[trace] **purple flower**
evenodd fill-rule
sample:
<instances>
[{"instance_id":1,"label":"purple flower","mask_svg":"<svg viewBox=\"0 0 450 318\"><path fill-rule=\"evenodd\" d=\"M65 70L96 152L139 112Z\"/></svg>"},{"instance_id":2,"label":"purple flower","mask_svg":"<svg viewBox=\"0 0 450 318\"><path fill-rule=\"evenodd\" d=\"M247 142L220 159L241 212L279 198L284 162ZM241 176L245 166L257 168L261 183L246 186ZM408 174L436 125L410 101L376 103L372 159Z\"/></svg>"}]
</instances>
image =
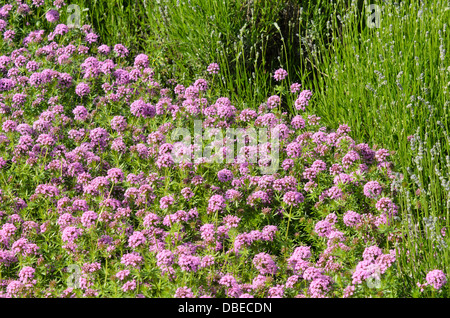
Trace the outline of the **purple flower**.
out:
<instances>
[{"instance_id":1,"label":"purple flower","mask_svg":"<svg viewBox=\"0 0 450 318\"><path fill-rule=\"evenodd\" d=\"M285 193L283 197L283 202L289 205L296 206L300 203L304 201L304 196L299 192L293 191L289 191Z\"/></svg>"},{"instance_id":2,"label":"purple flower","mask_svg":"<svg viewBox=\"0 0 450 318\"><path fill-rule=\"evenodd\" d=\"M224 197L220 195L213 195L210 199L209 198L207 211L208 213L221 212L226 208L226 201Z\"/></svg>"},{"instance_id":3,"label":"purple flower","mask_svg":"<svg viewBox=\"0 0 450 318\"><path fill-rule=\"evenodd\" d=\"M279 69L278 69L274 72L274 76L273 76L276 81L280 81L284 79L285 79L288 74L289 73L285 70L281 68Z\"/></svg>"},{"instance_id":4,"label":"purple flower","mask_svg":"<svg viewBox=\"0 0 450 318\"><path fill-rule=\"evenodd\" d=\"M188 187L186 187L181 190L182 197L183 196L188 202L194 195L194 194L190 188Z\"/></svg>"},{"instance_id":5,"label":"purple flower","mask_svg":"<svg viewBox=\"0 0 450 318\"><path fill-rule=\"evenodd\" d=\"M375 156L376 160L380 163L385 162L387 157L390 155L388 150L384 149L379 149L379 150L375 152Z\"/></svg>"},{"instance_id":6,"label":"purple flower","mask_svg":"<svg viewBox=\"0 0 450 318\"><path fill-rule=\"evenodd\" d=\"M337 174L333 180L333 183L337 186L340 184L349 184L354 181L353 177L350 175L343 173L339 173L338 176Z\"/></svg>"},{"instance_id":7,"label":"purple flower","mask_svg":"<svg viewBox=\"0 0 450 318\"><path fill-rule=\"evenodd\" d=\"M376 181L368 181L364 186L363 190L366 197L376 199L380 194L381 196L382 189L381 185Z\"/></svg>"},{"instance_id":8,"label":"purple flower","mask_svg":"<svg viewBox=\"0 0 450 318\"><path fill-rule=\"evenodd\" d=\"M227 275L222 276L220 280L219 279L219 284L226 287L231 288L236 287L238 284L236 280L231 274L227 274Z\"/></svg>"},{"instance_id":9,"label":"purple flower","mask_svg":"<svg viewBox=\"0 0 450 318\"><path fill-rule=\"evenodd\" d=\"M267 277L263 275L258 275L253 279L251 287L255 290L261 289L265 287L266 285L266 283Z\"/></svg>"},{"instance_id":10,"label":"purple flower","mask_svg":"<svg viewBox=\"0 0 450 318\"><path fill-rule=\"evenodd\" d=\"M426 276L426 280L428 284L428 285L432 285L434 288L438 290L442 288L447 282L446 276L443 271L437 269L429 272L428 273Z\"/></svg>"},{"instance_id":11,"label":"purple flower","mask_svg":"<svg viewBox=\"0 0 450 318\"><path fill-rule=\"evenodd\" d=\"M266 204L270 202L270 198L266 191L256 191L255 192L248 196L247 199L247 204L251 206L255 206L255 204L259 202L263 204Z\"/></svg>"},{"instance_id":12,"label":"purple flower","mask_svg":"<svg viewBox=\"0 0 450 318\"><path fill-rule=\"evenodd\" d=\"M242 195L241 194L239 191L232 189L228 189L225 194L225 199L230 201L234 201L240 199Z\"/></svg>"},{"instance_id":13,"label":"purple flower","mask_svg":"<svg viewBox=\"0 0 450 318\"><path fill-rule=\"evenodd\" d=\"M55 140L54 139L51 135L47 134L40 134L37 139L35 143L44 146L52 146L55 144Z\"/></svg>"},{"instance_id":14,"label":"purple flower","mask_svg":"<svg viewBox=\"0 0 450 318\"><path fill-rule=\"evenodd\" d=\"M80 83L76 86L75 90L76 94L81 97L88 95L90 92L90 88L88 84L84 83Z\"/></svg>"},{"instance_id":15,"label":"purple flower","mask_svg":"<svg viewBox=\"0 0 450 318\"><path fill-rule=\"evenodd\" d=\"M127 148L127 147L123 141L123 138L121 137L117 137L119 138L114 139L112 143L111 144L111 149L120 152L125 152Z\"/></svg>"},{"instance_id":16,"label":"purple flower","mask_svg":"<svg viewBox=\"0 0 450 318\"><path fill-rule=\"evenodd\" d=\"M65 242L72 243L82 234L82 230L80 229L75 227L69 226L64 229L62 233L62 240Z\"/></svg>"},{"instance_id":17,"label":"purple flower","mask_svg":"<svg viewBox=\"0 0 450 318\"><path fill-rule=\"evenodd\" d=\"M218 178L220 182L227 182L232 180L233 178L233 174L230 170L226 169L223 169L218 172Z\"/></svg>"},{"instance_id":18,"label":"purple flower","mask_svg":"<svg viewBox=\"0 0 450 318\"><path fill-rule=\"evenodd\" d=\"M398 211L398 207L393 203L391 199L386 197L381 197L377 202L375 206L378 211L382 211L391 217L397 215Z\"/></svg>"},{"instance_id":19,"label":"purple flower","mask_svg":"<svg viewBox=\"0 0 450 318\"><path fill-rule=\"evenodd\" d=\"M146 239L144 235L140 231L136 231L129 237L128 242L128 243L131 248L136 248L146 243Z\"/></svg>"},{"instance_id":20,"label":"purple flower","mask_svg":"<svg viewBox=\"0 0 450 318\"><path fill-rule=\"evenodd\" d=\"M152 105L145 102L141 99L135 101L130 105L130 109L131 113L137 117L143 117L145 118L150 117L154 117L156 113L156 111L155 106Z\"/></svg>"},{"instance_id":21,"label":"purple flower","mask_svg":"<svg viewBox=\"0 0 450 318\"><path fill-rule=\"evenodd\" d=\"M205 267L209 267L213 265L214 265L214 256L210 255L205 255L205 256L201 258L200 267L205 268Z\"/></svg>"},{"instance_id":22,"label":"purple flower","mask_svg":"<svg viewBox=\"0 0 450 318\"><path fill-rule=\"evenodd\" d=\"M186 286L178 288L177 289L175 293L174 298L195 298L195 297L191 289Z\"/></svg>"},{"instance_id":23,"label":"purple flower","mask_svg":"<svg viewBox=\"0 0 450 318\"><path fill-rule=\"evenodd\" d=\"M143 54L138 54L140 55L137 55L134 62L134 66L136 67L143 68L147 68L149 65L149 59L147 55Z\"/></svg>"},{"instance_id":24,"label":"purple flower","mask_svg":"<svg viewBox=\"0 0 450 318\"><path fill-rule=\"evenodd\" d=\"M361 159L359 155L356 151L352 150L351 149L342 159L342 166L347 169L356 161Z\"/></svg>"},{"instance_id":25,"label":"purple flower","mask_svg":"<svg viewBox=\"0 0 450 318\"><path fill-rule=\"evenodd\" d=\"M291 126L295 128L296 129L300 129L305 128L305 121L302 116L298 115L294 117L291 122Z\"/></svg>"},{"instance_id":26,"label":"purple flower","mask_svg":"<svg viewBox=\"0 0 450 318\"><path fill-rule=\"evenodd\" d=\"M126 266L137 267L141 264L143 263L143 258L139 253L135 252L130 252L132 253L124 254L121 258L121 263L125 265Z\"/></svg>"},{"instance_id":27,"label":"purple flower","mask_svg":"<svg viewBox=\"0 0 450 318\"><path fill-rule=\"evenodd\" d=\"M314 230L318 236L325 237L327 237L331 232L332 228L332 224L325 220L323 220L316 223L315 230Z\"/></svg>"},{"instance_id":28,"label":"purple flower","mask_svg":"<svg viewBox=\"0 0 450 318\"><path fill-rule=\"evenodd\" d=\"M87 34L86 33L85 40L86 42L90 44L97 42L97 41L99 37L98 35L92 32L91 32Z\"/></svg>"},{"instance_id":29,"label":"purple flower","mask_svg":"<svg viewBox=\"0 0 450 318\"><path fill-rule=\"evenodd\" d=\"M104 128L99 127L90 131L90 138L92 142L96 145L100 146L102 148L106 147L107 143L108 142L110 137L109 134Z\"/></svg>"},{"instance_id":30,"label":"purple flower","mask_svg":"<svg viewBox=\"0 0 450 318\"><path fill-rule=\"evenodd\" d=\"M124 45L120 44L116 44L113 49L116 54L120 57L124 57L128 56L129 52L127 48Z\"/></svg>"},{"instance_id":31,"label":"purple flower","mask_svg":"<svg viewBox=\"0 0 450 318\"><path fill-rule=\"evenodd\" d=\"M134 279L132 280L127 282L122 286L122 290L123 292L127 292L133 290L135 290L137 285L135 280Z\"/></svg>"},{"instance_id":32,"label":"purple flower","mask_svg":"<svg viewBox=\"0 0 450 318\"><path fill-rule=\"evenodd\" d=\"M124 174L121 169L117 168L110 168L107 173L107 177L111 182L115 183L119 183L123 181L124 179Z\"/></svg>"},{"instance_id":33,"label":"purple flower","mask_svg":"<svg viewBox=\"0 0 450 318\"><path fill-rule=\"evenodd\" d=\"M72 111L75 116L74 119L80 121L84 121L88 118L88 114L89 115L87 110L84 106L78 105L80 106L76 106L73 111Z\"/></svg>"},{"instance_id":34,"label":"purple flower","mask_svg":"<svg viewBox=\"0 0 450 318\"><path fill-rule=\"evenodd\" d=\"M162 154L164 155L159 155L157 160L156 163L158 169L171 167L172 166L174 165L174 160L171 154Z\"/></svg>"},{"instance_id":35,"label":"purple flower","mask_svg":"<svg viewBox=\"0 0 450 318\"><path fill-rule=\"evenodd\" d=\"M20 297L22 290L24 286L20 281L13 280L11 281L10 281L6 288L6 294L10 297Z\"/></svg>"},{"instance_id":36,"label":"purple flower","mask_svg":"<svg viewBox=\"0 0 450 318\"><path fill-rule=\"evenodd\" d=\"M116 273L115 277L122 281L130 274L130 271L126 269L121 271L120 271Z\"/></svg>"},{"instance_id":37,"label":"purple flower","mask_svg":"<svg viewBox=\"0 0 450 318\"><path fill-rule=\"evenodd\" d=\"M320 277L315 279L311 282L309 287L308 292L311 296L311 298L325 298L326 293L330 290L331 280L328 276L323 275Z\"/></svg>"},{"instance_id":38,"label":"purple flower","mask_svg":"<svg viewBox=\"0 0 450 318\"><path fill-rule=\"evenodd\" d=\"M34 279L35 269L29 266L26 266L22 268L19 273L19 281L25 285L26 286L31 286L35 285L37 281Z\"/></svg>"},{"instance_id":39,"label":"purple flower","mask_svg":"<svg viewBox=\"0 0 450 318\"><path fill-rule=\"evenodd\" d=\"M253 258L253 264L257 269L261 275L267 275L265 274L274 275L278 272L278 268L276 264L269 254L263 252L258 254Z\"/></svg>"},{"instance_id":40,"label":"purple flower","mask_svg":"<svg viewBox=\"0 0 450 318\"><path fill-rule=\"evenodd\" d=\"M52 23L58 21L60 16L59 17L59 12L56 10L49 10L46 14L46 18L48 22Z\"/></svg>"},{"instance_id":41,"label":"purple flower","mask_svg":"<svg viewBox=\"0 0 450 318\"><path fill-rule=\"evenodd\" d=\"M154 213L148 213L144 218L143 224L145 228L149 228L154 226L160 223L160 217Z\"/></svg>"},{"instance_id":42,"label":"purple flower","mask_svg":"<svg viewBox=\"0 0 450 318\"><path fill-rule=\"evenodd\" d=\"M204 242L210 243L214 241L215 239L215 231L214 224L205 224L200 227L201 238L206 241Z\"/></svg>"},{"instance_id":43,"label":"purple flower","mask_svg":"<svg viewBox=\"0 0 450 318\"><path fill-rule=\"evenodd\" d=\"M4 20L2 19L0 19L0 32L4 31L4 30L6 27L8 23Z\"/></svg>"},{"instance_id":44,"label":"purple flower","mask_svg":"<svg viewBox=\"0 0 450 318\"><path fill-rule=\"evenodd\" d=\"M268 298L283 298L284 296L284 286L282 285L276 285L278 286L271 287L269 288L268 293Z\"/></svg>"},{"instance_id":45,"label":"purple flower","mask_svg":"<svg viewBox=\"0 0 450 318\"><path fill-rule=\"evenodd\" d=\"M208 74L218 74L219 69L219 65L216 63L212 63L207 67L207 71L210 73Z\"/></svg>"},{"instance_id":46,"label":"purple flower","mask_svg":"<svg viewBox=\"0 0 450 318\"><path fill-rule=\"evenodd\" d=\"M95 222L98 218L98 214L93 211L87 211L83 213L81 219L81 223L82 223L84 227L89 228L94 226Z\"/></svg>"},{"instance_id":47,"label":"purple flower","mask_svg":"<svg viewBox=\"0 0 450 318\"><path fill-rule=\"evenodd\" d=\"M17 123L14 121L10 120L6 120L3 124L2 126L2 130L5 132L8 132L15 131L16 127L17 127Z\"/></svg>"},{"instance_id":48,"label":"purple flower","mask_svg":"<svg viewBox=\"0 0 450 318\"><path fill-rule=\"evenodd\" d=\"M272 109L280 106L281 104L281 100L279 96L277 95L273 95L269 97L267 101L267 107L268 109Z\"/></svg>"},{"instance_id":49,"label":"purple flower","mask_svg":"<svg viewBox=\"0 0 450 318\"><path fill-rule=\"evenodd\" d=\"M343 196L343 192L339 187L335 186L334 186L327 190L327 196L332 199L334 200L338 200L339 199Z\"/></svg>"},{"instance_id":50,"label":"purple flower","mask_svg":"<svg viewBox=\"0 0 450 318\"><path fill-rule=\"evenodd\" d=\"M293 141L286 146L286 152L288 156L293 158L297 158L301 157L302 152L302 148L301 144L295 141Z\"/></svg>"},{"instance_id":51,"label":"purple flower","mask_svg":"<svg viewBox=\"0 0 450 318\"><path fill-rule=\"evenodd\" d=\"M8 91L12 89L15 85L15 83L12 79L6 78L1 78L0 81L0 92L3 91Z\"/></svg>"},{"instance_id":52,"label":"purple flower","mask_svg":"<svg viewBox=\"0 0 450 318\"><path fill-rule=\"evenodd\" d=\"M303 279L310 281L320 278L323 274L323 269L314 267L309 267L303 271Z\"/></svg>"},{"instance_id":53,"label":"purple flower","mask_svg":"<svg viewBox=\"0 0 450 318\"><path fill-rule=\"evenodd\" d=\"M205 79L199 78L201 79L197 79L194 83L194 86L198 88L201 91L207 91L208 87L208 83Z\"/></svg>"},{"instance_id":54,"label":"purple flower","mask_svg":"<svg viewBox=\"0 0 450 318\"><path fill-rule=\"evenodd\" d=\"M290 87L290 92L293 93L298 93L296 92L300 91L301 88L301 84L297 83L293 83Z\"/></svg>"},{"instance_id":55,"label":"purple flower","mask_svg":"<svg viewBox=\"0 0 450 318\"><path fill-rule=\"evenodd\" d=\"M48 35L48 39L49 41L53 41L54 37L58 35L63 35L69 32L69 28L64 24L58 24L55 28L53 32L52 32Z\"/></svg>"},{"instance_id":56,"label":"purple flower","mask_svg":"<svg viewBox=\"0 0 450 318\"><path fill-rule=\"evenodd\" d=\"M7 42L9 42L13 40L15 36L15 34L16 34L14 30L6 30L3 34L3 39Z\"/></svg>"},{"instance_id":57,"label":"purple flower","mask_svg":"<svg viewBox=\"0 0 450 318\"><path fill-rule=\"evenodd\" d=\"M39 195L40 194L46 197L50 197L49 198L58 196L60 193L59 189L56 187L52 185L46 184L39 184L35 189L35 194Z\"/></svg>"},{"instance_id":58,"label":"purple flower","mask_svg":"<svg viewBox=\"0 0 450 318\"><path fill-rule=\"evenodd\" d=\"M98 195L100 190L105 190L105 188L109 185L109 181L106 177L100 176L101 177L97 177L90 181L89 182L83 189L84 193L90 194L95 196Z\"/></svg>"},{"instance_id":59,"label":"purple flower","mask_svg":"<svg viewBox=\"0 0 450 318\"><path fill-rule=\"evenodd\" d=\"M169 206L173 205L175 201L172 195L168 195L170 196L165 196L160 199L160 208L163 209L168 209L169 207Z\"/></svg>"},{"instance_id":60,"label":"purple flower","mask_svg":"<svg viewBox=\"0 0 450 318\"><path fill-rule=\"evenodd\" d=\"M102 44L104 45L100 45L97 50L98 50L98 52L104 55L106 55L110 53L110 49L109 46Z\"/></svg>"},{"instance_id":61,"label":"purple flower","mask_svg":"<svg viewBox=\"0 0 450 318\"><path fill-rule=\"evenodd\" d=\"M65 0L54 0L53 3L53 4L57 9L61 9L62 7L66 5L67 4L63 1Z\"/></svg>"},{"instance_id":62,"label":"purple flower","mask_svg":"<svg viewBox=\"0 0 450 318\"><path fill-rule=\"evenodd\" d=\"M361 219L361 215L353 211L350 210L346 212L343 217L343 221L346 226L353 227L357 226L360 223Z\"/></svg>"},{"instance_id":63,"label":"purple flower","mask_svg":"<svg viewBox=\"0 0 450 318\"><path fill-rule=\"evenodd\" d=\"M375 274L377 276L381 273L379 272L380 268L377 264L375 264L371 261L367 260L363 260L358 263L355 270L352 275L352 284L357 285L355 284L360 284L365 280L370 277L374 277Z\"/></svg>"},{"instance_id":64,"label":"purple flower","mask_svg":"<svg viewBox=\"0 0 450 318\"><path fill-rule=\"evenodd\" d=\"M294 105L297 110L301 110L305 111L305 107L308 106L309 100L310 100L312 96L312 92L309 90L303 90L299 95L294 104Z\"/></svg>"},{"instance_id":65,"label":"purple flower","mask_svg":"<svg viewBox=\"0 0 450 318\"><path fill-rule=\"evenodd\" d=\"M180 267L182 271L192 272L196 272L198 268L200 265L200 258L196 256L190 255L181 255L178 260L178 264Z\"/></svg>"},{"instance_id":66,"label":"purple flower","mask_svg":"<svg viewBox=\"0 0 450 318\"><path fill-rule=\"evenodd\" d=\"M261 239L264 241L273 241L278 230L277 226L273 225L267 225L262 229L261 234Z\"/></svg>"},{"instance_id":67,"label":"purple flower","mask_svg":"<svg viewBox=\"0 0 450 318\"><path fill-rule=\"evenodd\" d=\"M173 253L169 250L163 250L159 252L158 253L156 257L157 259L157 266L161 268L161 269L165 269L171 266L174 262L175 257Z\"/></svg>"}]
</instances>

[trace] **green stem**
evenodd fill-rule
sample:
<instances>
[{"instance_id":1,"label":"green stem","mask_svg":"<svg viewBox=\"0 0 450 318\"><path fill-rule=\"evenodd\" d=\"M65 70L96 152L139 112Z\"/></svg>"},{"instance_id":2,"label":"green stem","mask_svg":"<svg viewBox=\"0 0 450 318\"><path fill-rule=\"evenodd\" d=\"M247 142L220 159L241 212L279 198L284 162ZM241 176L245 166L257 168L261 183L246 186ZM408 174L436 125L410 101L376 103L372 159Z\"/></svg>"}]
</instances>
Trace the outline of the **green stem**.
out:
<instances>
[{"instance_id":1,"label":"green stem","mask_svg":"<svg viewBox=\"0 0 450 318\"><path fill-rule=\"evenodd\" d=\"M289 214L287 226L285 240L287 241L289 229L290 222L292 215L292 205L291 205Z\"/></svg>"}]
</instances>

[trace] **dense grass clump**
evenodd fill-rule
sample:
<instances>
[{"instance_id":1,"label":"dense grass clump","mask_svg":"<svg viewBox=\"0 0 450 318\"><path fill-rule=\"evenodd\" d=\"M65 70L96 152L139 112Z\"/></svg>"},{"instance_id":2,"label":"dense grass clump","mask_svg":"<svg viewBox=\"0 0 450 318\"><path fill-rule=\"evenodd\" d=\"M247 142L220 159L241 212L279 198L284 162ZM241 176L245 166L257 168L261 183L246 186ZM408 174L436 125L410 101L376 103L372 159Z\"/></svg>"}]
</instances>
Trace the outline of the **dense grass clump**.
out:
<instances>
[{"instance_id":1,"label":"dense grass clump","mask_svg":"<svg viewBox=\"0 0 450 318\"><path fill-rule=\"evenodd\" d=\"M107 1L88 1L78 0L71 2L89 10L82 14L83 21L93 25L102 40L105 44L124 43L134 54L145 52L149 55L152 66L160 70L159 74L164 82L175 77L187 84L205 71L205 66L215 61L221 65L221 76L217 78L212 91L220 95L226 93L234 101L238 101L238 108L243 103L251 107L256 107L266 98L275 85L271 78L274 70L281 66L288 71L291 81L300 81L311 76L313 56L318 54L317 44L327 37L321 33L325 28L332 9L325 1L270 0L256 1L249 0L227 1L198 0L192 1L173 0L151 1L129 1L125 0Z\"/></svg>"},{"instance_id":2,"label":"dense grass clump","mask_svg":"<svg viewBox=\"0 0 450 318\"><path fill-rule=\"evenodd\" d=\"M367 16L375 12L361 11L355 0L345 15L332 15L332 23L341 25L341 31L333 33L334 42L322 45L326 48L316 62L321 65L320 69L326 76L320 75L313 81L317 97L316 112L330 125L336 127L338 122L345 122L353 128L356 137L394 150L393 161L401 170L403 177L400 199L404 232L408 234L402 246L401 267L408 289L412 289L428 271L437 268L448 268L450 262L447 245L447 230L449 226L450 198L449 168L450 142L448 134L450 128L448 88L450 77L448 46L450 39L447 23L450 19L450 8L447 1L408 1L380 3L377 8L380 19L377 27L367 27Z\"/></svg>"}]
</instances>

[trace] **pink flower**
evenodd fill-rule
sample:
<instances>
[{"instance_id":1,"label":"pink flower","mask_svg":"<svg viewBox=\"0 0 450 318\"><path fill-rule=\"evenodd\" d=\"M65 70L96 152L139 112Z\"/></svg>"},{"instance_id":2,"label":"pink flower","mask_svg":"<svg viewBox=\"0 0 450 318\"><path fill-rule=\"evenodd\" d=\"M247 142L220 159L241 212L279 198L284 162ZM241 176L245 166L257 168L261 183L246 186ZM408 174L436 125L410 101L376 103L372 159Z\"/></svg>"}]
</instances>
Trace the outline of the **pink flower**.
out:
<instances>
[{"instance_id":1,"label":"pink flower","mask_svg":"<svg viewBox=\"0 0 450 318\"><path fill-rule=\"evenodd\" d=\"M301 88L301 84L297 83L293 83L290 87L290 92L293 93L298 93L296 92L300 91Z\"/></svg>"},{"instance_id":2,"label":"pink flower","mask_svg":"<svg viewBox=\"0 0 450 318\"><path fill-rule=\"evenodd\" d=\"M129 246L133 248L136 248L146 243L146 239L144 235L140 231L136 231L129 237L128 242Z\"/></svg>"},{"instance_id":3,"label":"pink flower","mask_svg":"<svg viewBox=\"0 0 450 318\"><path fill-rule=\"evenodd\" d=\"M207 67L207 71L211 74L218 74L219 69L219 65L216 63L212 63Z\"/></svg>"},{"instance_id":4,"label":"pink flower","mask_svg":"<svg viewBox=\"0 0 450 318\"><path fill-rule=\"evenodd\" d=\"M360 223L361 219L361 215L353 211L350 210L346 212L343 217L344 224L349 227L354 227L358 225Z\"/></svg>"},{"instance_id":5,"label":"pink flower","mask_svg":"<svg viewBox=\"0 0 450 318\"><path fill-rule=\"evenodd\" d=\"M76 86L75 90L76 94L81 97L88 95L90 92L90 88L88 84L84 83L80 83Z\"/></svg>"},{"instance_id":6,"label":"pink flower","mask_svg":"<svg viewBox=\"0 0 450 318\"><path fill-rule=\"evenodd\" d=\"M118 272L117 272L115 276L122 281L130 274L130 271L128 270L123 270Z\"/></svg>"},{"instance_id":7,"label":"pink flower","mask_svg":"<svg viewBox=\"0 0 450 318\"><path fill-rule=\"evenodd\" d=\"M224 210L226 207L226 201L224 197L220 195L213 195L209 200L207 209L208 213L220 212Z\"/></svg>"},{"instance_id":8,"label":"pink flower","mask_svg":"<svg viewBox=\"0 0 450 318\"><path fill-rule=\"evenodd\" d=\"M265 275L267 274L271 275L275 275L278 270L278 268L276 264L269 254L263 252L258 254L253 258L253 265L257 268L261 275Z\"/></svg>"},{"instance_id":9,"label":"pink flower","mask_svg":"<svg viewBox=\"0 0 450 318\"><path fill-rule=\"evenodd\" d=\"M195 297L191 289L186 286L178 288L177 289L174 296L176 298L193 298Z\"/></svg>"},{"instance_id":10,"label":"pink flower","mask_svg":"<svg viewBox=\"0 0 450 318\"><path fill-rule=\"evenodd\" d=\"M441 270L436 269L429 272L426 276L426 280L428 284L428 285L432 285L434 288L438 290L442 288L447 282L446 276L444 272Z\"/></svg>"},{"instance_id":11,"label":"pink flower","mask_svg":"<svg viewBox=\"0 0 450 318\"><path fill-rule=\"evenodd\" d=\"M293 191L289 191L285 193L283 197L283 202L289 205L296 206L300 203L304 201L304 196L299 192Z\"/></svg>"},{"instance_id":12,"label":"pink flower","mask_svg":"<svg viewBox=\"0 0 450 318\"><path fill-rule=\"evenodd\" d=\"M278 69L274 72L274 76L273 76L276 81L280 81L284 79L285 79L288 74L289 73L285 70L281 68L279 69Z\"/></svg>"},{"instance_id":13,"label":"pink flower","mask_svg":"<svg viewBox=\"0 0 450 318\"><path fill-rule=\"evenodd\" d=\"M372 198L374 199L381 195L382 189L381 185L376 181L368 181L364 186L364 195L368 197L368 198Z\"/></svg>"},{"instance_id":14,"label":"pink flower","mask_svg":"<svg viewBox=\"0 0 450 318\"><path fill-rule=\"evenodd\" d=\"M136 288L136 281L134 280L133 280L126 282L122 287L122 291L125 292L132 291L130 290L135 290Z\"/></svg>"},{"instance_id":15,"label":"pink flower","mask_svg":"<svg viewBox=\"0 0 450 318\"><path fill-rule=\"evenodd\" d=\"M169 208L169 206L173 205L175 201L172 195L168 195L170 196L165 196L160 199L160 207L161 209L165 209Z\"/></svg>"},{"instance_id":16,"label":"pink flower","mask_svg":"<svg viewBox=\"0 0 450 318\"><path fill-rule=\"evenodd\" d=\"M310 100L312 96L312 92L309 90L303 90L299 95L294 104L294 105L297 110L301 110L305 111L305 107L308 106Z\"/></svg>"},{"instance_id":17,"label":"pink flower","mask_svg":"<svg viewBox=\"0 0 450 318\"><path fill-rule=\"evenodd\" d=\"M317 223L315 227L315 231L319 237L320 236L323 237L327 237L331 231L332 229L332 224L331 224L327 221L323 220L318 222Z\"/></svg>"},{"instance_id":18,"label":"pink flower","mask_svg":"<svg viewBox=\"0 0 450 318\"><path fill-rule=\"evenodd\" d=\"M232 180L233 178L233 174L230 170L226 169L223 169L219 171L217 175L220 182L227 182Z\"/></svg>"}]
</instances>

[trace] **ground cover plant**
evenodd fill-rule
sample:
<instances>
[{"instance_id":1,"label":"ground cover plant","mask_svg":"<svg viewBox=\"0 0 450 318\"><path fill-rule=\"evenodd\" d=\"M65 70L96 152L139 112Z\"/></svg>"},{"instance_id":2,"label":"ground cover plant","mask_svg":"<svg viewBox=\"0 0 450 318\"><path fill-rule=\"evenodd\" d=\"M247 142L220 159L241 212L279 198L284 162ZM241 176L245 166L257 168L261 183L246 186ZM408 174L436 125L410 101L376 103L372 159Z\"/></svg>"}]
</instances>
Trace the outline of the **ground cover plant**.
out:
<instances>
[{"instance_id":1,"label":"ground cover plant","mask_svg":"<svg viewBox=\"0 0 450 318\"><path fill-rule=\"evenodd\" d=\"M402 261L410 262L408 251L412 233L405 231L402 212L403 176L392 160L394 152L355 138L352 126L343 121L331 130L317 114L315 93L300 82L290 81L290 73L280 65L270 73L266 98L256 107L236 103L237 99L213 88L224 74L221 63L211 60L192 82L163 78L151 64L150 54L134 52L122 43L105 43L90 25L67 26L67 4L62 1L47 2L37 0L30 2L8 2L0 8L0 25L2 36L0 47L0 118L1 122L0 149L0 296L6 297L350 297L446 296L446 273L438 266L414 273L405 273ZM431 220L430 227L437 242L444 236ZM419 136L411 138L411 144L421 146ZM414 281L405 287L405 275L410 275Z\"/></svg>"}]
</instances>

